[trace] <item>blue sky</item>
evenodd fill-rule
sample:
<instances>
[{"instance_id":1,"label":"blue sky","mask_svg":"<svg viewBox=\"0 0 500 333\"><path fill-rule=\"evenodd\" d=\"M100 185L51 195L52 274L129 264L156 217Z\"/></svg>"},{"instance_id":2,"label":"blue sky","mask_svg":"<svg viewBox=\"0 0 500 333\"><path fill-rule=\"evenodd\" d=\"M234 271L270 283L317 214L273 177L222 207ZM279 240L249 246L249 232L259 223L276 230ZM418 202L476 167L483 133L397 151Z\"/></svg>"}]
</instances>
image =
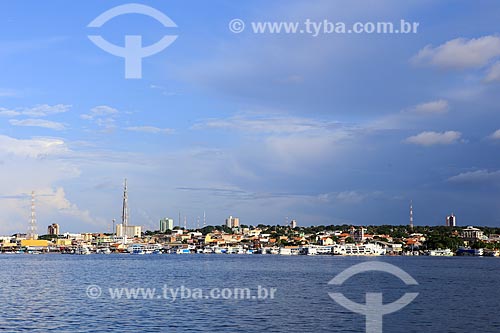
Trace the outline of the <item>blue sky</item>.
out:
<instances>
[{"instance_id":1,"label":"blue sky","mask_svg":"<svg viewBox=\"0 0 500 333\"><path fill-rule=\"evenodd\" d=\"M186 215L190 228L206 210L208 224L221 224L228 215L238 216L244 224L283 224L287 218L297 218L299 225L334 224L407 224L409 200L414 201L416 225L442 225L447 214L455 212L459 225L500 225L500 114L498 109L500 81L500 38L498 28L500 5L494 1L237 1L137 1L163 12L177 24L177 28L166 28L153 19L142 15L125 15L112 19L99 29L86 26L102 12L127 2L117 1L33 1L0 2L0 162L2 186L0 193L0 233L26 231L30 213L27 194L34 190L39 194L37 209L40 234L52 221L60 224L63 231L109 231L112 218L119 220L123 177L129 178L131 222L154 230L160 217ZM258 21L302 21L306 19L353 23L359 21L419 21L418 34L400 35L361 34L357 35L252 34L248 23ZM99 49L86 36L97 33L116 45L123 44L124 35L142 35L144 45L153 44L167 33L179 36L166 50L142 60L142 80L124 79L124 61ZM228 22L238 17L247 23L247 30L237 35L228 30Z\"/></svg>"}]
</instances>

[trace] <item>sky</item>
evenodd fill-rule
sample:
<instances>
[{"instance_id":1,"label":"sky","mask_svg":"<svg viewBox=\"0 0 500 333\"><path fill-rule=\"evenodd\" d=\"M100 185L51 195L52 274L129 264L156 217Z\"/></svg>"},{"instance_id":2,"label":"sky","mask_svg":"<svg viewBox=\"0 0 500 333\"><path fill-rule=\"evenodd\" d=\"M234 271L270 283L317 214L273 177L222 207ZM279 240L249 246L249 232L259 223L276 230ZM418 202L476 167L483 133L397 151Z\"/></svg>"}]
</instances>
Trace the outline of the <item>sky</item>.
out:
<instances>
[{"instance_id":1,"label":"sky","mask_svg":"<svg viewBox=\"0 0 500 333\"><path fill-rule=\"evenodd\" d=\"M326 224L408 224L409 202L413 201L415 225L444 225L446 214L455 213L458 225L500 226L500 37L498 23L500 4L495 1L289 1L175 0L135 2L153 7L170 18L176 26L167 27L154 18L140 14L125 14L109 20L100 27L87 26L102 13L127 1L67 1L5 0L0 4L0 234L26 232L30 218L30 193L35 190L38 232L43 235L50 223L59 223L63 232L111 232L112 219L120 220L124 178L128 178L130 223L155 231L161 217L186 218L189 228L206 212L207 224L220 225L228 215L238 216L242 224L284 224L293 218L302 226ZM305 20L341 22L418 21L418 34L292 34L252 33L251 22L301 22ZM124 59L106 52L89 40L88 35L99 35L112 44L123 46L126 35L141 35L143 45L152 45L168 34L178 38L162 51L142 59L142 78L126 79ZM237 17L247 23L244 32L232 33L228 24Z\"/></svg>"}]
</instances>

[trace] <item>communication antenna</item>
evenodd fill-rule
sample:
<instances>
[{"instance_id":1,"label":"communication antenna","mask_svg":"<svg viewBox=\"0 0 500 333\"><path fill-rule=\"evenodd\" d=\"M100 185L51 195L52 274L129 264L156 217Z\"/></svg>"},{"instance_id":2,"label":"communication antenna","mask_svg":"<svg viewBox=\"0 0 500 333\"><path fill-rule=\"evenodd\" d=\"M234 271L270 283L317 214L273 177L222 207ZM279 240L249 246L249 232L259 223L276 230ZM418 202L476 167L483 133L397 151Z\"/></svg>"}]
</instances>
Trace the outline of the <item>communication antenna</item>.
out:
<instances>
[{"instance_id":1,"label":"communication antenna","mask_svg":"<svg viewBox=\"0 0 500 333\"><path fill-rule=\"evenodd\" d=\"M413 223L413 210L412 199L410 202L410 222L409 226L412 231L414 226Z\"/></svg>"},{"instance_id":2,"label":"communication antenna","mask_svg":"<svg viewBox=\"0 0 500 333\"><path fill-rule=\"evenodd\" d=\"M30 223L29 225L27 238L33 240L34 240L38 239L37 230L36 216L35 207L35 193L36 192L32 191L31 196L31 216Z\"/></svg>"},{"instance_id":3,"label":"communication antenna","mask_svg":"<svg viewBox=\"0 0 500 333\"><path fill-rule=\"evenodd\" d=\"M128 193L127 184L127 180L125 177L124 186L123 202L122 211L122 224L123 230L126 230L129 221L128 202Z\"/></svg>"}]
</instances>

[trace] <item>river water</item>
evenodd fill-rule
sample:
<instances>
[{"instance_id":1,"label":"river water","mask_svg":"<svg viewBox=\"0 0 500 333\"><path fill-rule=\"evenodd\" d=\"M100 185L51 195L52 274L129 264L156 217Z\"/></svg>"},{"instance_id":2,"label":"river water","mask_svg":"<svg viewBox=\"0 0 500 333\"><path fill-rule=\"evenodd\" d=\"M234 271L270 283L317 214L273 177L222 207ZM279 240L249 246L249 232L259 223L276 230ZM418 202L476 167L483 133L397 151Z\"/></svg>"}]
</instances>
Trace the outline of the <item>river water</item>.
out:
<instances>
[{"instance_id":1,"label":"river water","mask_svg":"<svg viewBox=\"0 0 500 333\"><path fill-rule=\"evenodd\" d=\"M500 286L499 282L500 258L460 257L342 257L318 256L238 255L83 255L49 255L0 255L0 331L15 332L210 332L365 332L365 315L354 313L338 304L329 296L329 292L340 292L353 301L364 304L366 292L382 293L384 304L393 302L408 292L420 293L415 300L399 311L383 316L383 332L500 332ZM405 285L399 278L383 272L365 272L353 276L340 286L327 284L330 280L345 269L364 262L386 262L401 268L417 281L419 285ZM116 292L126 290L149 289L150 293L118 298ZM244 299L234 297L234 288L248 288L252 296Z\"/></svg>"}]
</instances>

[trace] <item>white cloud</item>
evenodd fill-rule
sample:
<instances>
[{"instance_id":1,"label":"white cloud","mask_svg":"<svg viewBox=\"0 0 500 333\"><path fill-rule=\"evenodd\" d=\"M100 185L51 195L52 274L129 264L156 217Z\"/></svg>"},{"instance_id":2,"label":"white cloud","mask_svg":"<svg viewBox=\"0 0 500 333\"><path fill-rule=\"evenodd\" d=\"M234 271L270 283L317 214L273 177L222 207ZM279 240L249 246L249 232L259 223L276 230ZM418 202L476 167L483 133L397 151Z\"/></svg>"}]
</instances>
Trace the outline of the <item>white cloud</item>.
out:
<instances>
[{"instance_id":1,"label":"white cloud","mask_svg":"<svg viewBox=\"0 0 500 333\"><path fill-rule=\"evenodd\" d=\"M37 105L33 107L27 108L18 108L14 109L0 108L0 115L5 116L16 117L14 116L24 115L32 117L44 117L56 114L68 112L71 109L72 105L59 104L53 105L44 104L40 105Z\"/></svg>"},{"instance_id":2,"label":"white cloud","mask_svg":"<svg viewBox=\"0 0 500 333\"><path fill-rule=\"evenodd\" d=\"M81 118L95 123L97 126L102 127L106 129L111 129L115 128L115 117L119 114L118 110L112 107L104 105L100 105L93 108L88 112L90 113L80 115Z\"/></svg>"},{"instance_id":3,"label":"white cloud","mask_svg":"<svg viewBox=\"0 0 500 333\"><path fill-rule=\"evenodd\" d=\"M340 123L309 118L280 115L267 115L246 113L223 119L211 119L203 123L195 124L194 129L221 129L234 131L236 135L241 135L245 143L241 150L245 152L240 157L240 152L235 152L242 160L251 159L253 164L258 160L261 165L271 171L284 172L297 174L302 173L309 167L316 166L332 158L338 150L339 151L347 146L347 141L354 138L355 128ZM343 145L338 144L343 141ZM256 156L252 160L251 156Z\"/></svg>"},{"instance_id":4,"label":"white cloud","mask_svg":"<svg viewBox=\"0 0 500 333\"><path fill-rule=\"evenodd\" d=\"M124 129L128 131L141 132L155 134L163 133L164 134L169 134L173 133L174 130L169 128L160 128L152 126L136 126L132 127L127 127Z\"/></svg>"},{"instance_id":5,"label":"white cloud","mask_svg":"<svg viewBox=\"0 0 500 333\"><path fill-rule=\"evenodd\" d=\"M370 123L365 126L371 129L378 130L418 128L428 123L427 116L434 116L446 114L450 108L448 101L444 99L439 99L437 100L431 101L418 104L405 109L398 113L389 114L375 119Z\"/></svg>"},{"instance_id":6,"label":"white cloud","mask_svg":"<svg viewBox=\"0 0 500 333\"><path fill-rule=\"evenodd\" d=\"M194 129L211 128L216 128L234 130L246 132L283 134L289 134L303 132L316 131L335 127L339 127L339 123L296 117L270 116L262 116L245 114L223 119L210 119L203 123L195 124Z\"/></svg>"},{"instance_id":7,"label":"white cloud","mask_svg":"<svg viewBox=\"0 0 500 333\"><path fill-rule=\"evenodd\" d=\"M112 107L104 105L100 105L102 106L97 106L91 109L89 115L91 118L101 116L114 115L119 113L120 112L116 109Z\"/></svg>"},{"instance_id":8,"label":"white cloud","mask_svg":"<svg viewBox=\"0 0 500 333\"><path fill-rule=\"evenodd\" d=\"M19 126L39 127L46 128L56 130L62 130L66 129L65 125L61 123L47 120L39 119L24 119L22 120L13 119L9 120L10 125Z\"/></svg>"},{"instance_id":9,"label":"white cloud","mask_svg":"<svg viewBox=\"0 0 500 333\"><path fill-rule=\"evenodd\" d=\"M337 192L329 193L322 194L318 196L318 199L323 202L331 202L354 203L359 203L363 201L366 197L366 195L357 191L345 191L341 192Z\"/></svg>"},{"instance_id":10,"label":"white cloud","mask_svg":"<svg viewBox=\"0 0 500 333\"><path fill-rule=\"evenodd\" d=\"M42 104L44 105L40 105L22 110L22 114L25 115L35 117L43 117L55 114L64 113L70 110L72 106L70 105L60 104L54 105Z\"/></svg>"},{"instance_id":11,"label":"white cloud","mask_svg":"<svg viewBox=\"0 0 500 333\"><path fill-rule=\"evenodd\" d=\"M487 74L484 80L484 81L488 83L498 81L500 81L500 61L499 61L494 64L488 69Z\"/></svg>"},{"instance_id":12,"label":"white cloud","mask_svg":"<svg viewBox=\"0 0 500 333\"><path fill-rule=\"evenodd\" d=\"M449 104L447 100L441 99L437 100L424 103L419 104L412 107L404 111L420 114L440 114L448 112L449 108Z\"/></svg>"},{"instance_id":13,"label":"white cloud","mask_svg":"<svg viewBox=\"0 0 500 333\"><path fill-rule=\"evenodd\" d=\"M60 139L48 138L18 139L3 135L0 135L0 151L9 154L34 158L50 155L57 155L69 152L69 150L64 141Z\"/></svg>"},{"instance_id":14,"label":"white cloud","mask_svg":"<svg viewBox=\"0 0 500 333\"><path fill-rule=\"evenodd\" d=\"M354 204L358 204L366 200L371 199L378 198L382 196L384 192L378 191L363 191L351 190L349 191L334 192L321 194L317 197L321 202L330 203Z\"/></svg>"},{"instance_id":15,"label":"white cloud","mask_svg":"<svg viewBox=\"0 0 500 333\"><path fill-rule=\"evenodd\" d=\"M105 222L99 218L97 219L92 217L89 211L80 209L75 203L73 203L68 199L64 190L62 187L58 187L58 188L54 190L52 189L44 195L41 193L42 195L39 200L44 205L46 210L52 210L56 211L60 215L75 218L80 221L88 225L98 225L102 227Z\"/></svg>"},{"instance_id":16,"label":"white cloud","mask_svg":"<svg viewBox=\"0 0 500 333\"><path fill-rule=\"evenodd\" d=\"M492 135L491 133L490 138L496 140L500 140L500 129L496 130Z\"/></svg>"},{"instance_id":17,"label":"white cloud","mask_svg":"<svg viewBox=\"0 0 500 333\"><path fill-rule=\"evenodd\" d=\"M471 39L459 38L448 41L440 46L434 47L431 45L427 45L412 58L412 63L433 66L444 68L461 69L482 67L486 65L493 59L500 56L500 37L496 36L486 36L476 39Z\"/></svg>"},{"instance_id":18,"label":"white cloud","mask_svg":"<svg viewBox=\"0 0 500 333\"><path fill-rule=\"evenodd\" d=\"M426 131L414 136L412 136L406 139L405 142L408 143L426 146L437 145L447 145L455 143L460 139L462 134L456 131L436 132Z\"/></svg>"},{"instance_id":19,"label":"white cloud","mask_svg":"<svg viewBox=\"0 0 500 333\"><path fill-rule=\"evenodd\" d=\"M2 185L2 193L9 196L0 200L0 209L3 213L0 217L0 229L2 233L9 232L25 232L27 227L27 218L29 211L29 194L33 189L40 197L50 195L51 184L61 180L74 177L76 171L66 163L59 159L70 152L62 140L46 138L18 139L6 136L0 134L0 160L2 160L2 171L0 175L0 181ZM38 205L39 221L44 221L52 212L47 205Z\"/></svg>"},{"instance_id":20,"label":"white cloud","mask_svg":"<svg viewBox=\"0 0 500 333\"><path fill-rule=\"evenodd\" d=\"M448 179L449 182L458 183L488 183L498 181L500 181L500 171L490 171L482 169L484 170L479 170L461 173Z\"/></svg>"},{"instance_id":21,"label":"white cloud","mask_svg":"<svg viewBox=\"0 0 500 333\"><path fill-rule=\"evenodd\" d=\"M21 112L4 108L0 108L0 116L11 117L13 117L21 115Z\"/></svg>"},{"instance_id":22,"label":"white cloud","mask_svg":"<svg viewBox=\"0 0 500 333\"><path fill-rule=\"evenodd\" d=\"M82 164L77 158L73 158L74 153L63 140L52 138L41 138L21 139L0 135L0 158L2 170L0 174L0 180L3 196L0 196L0 209L2 213L0 217L0 233L26 232L30 206L29 194L33 189L36 195L38 227L38 234L44 234L46 226L53 222L60 223L62 228L67 231L89 231L102 230L106 222L101 218L93 217L88 210L82 209L73 201L76 193L72 192L73 199L68 198L61 183L77 178L81 173L78 163Z\"/></svg>"}]
</instances>

